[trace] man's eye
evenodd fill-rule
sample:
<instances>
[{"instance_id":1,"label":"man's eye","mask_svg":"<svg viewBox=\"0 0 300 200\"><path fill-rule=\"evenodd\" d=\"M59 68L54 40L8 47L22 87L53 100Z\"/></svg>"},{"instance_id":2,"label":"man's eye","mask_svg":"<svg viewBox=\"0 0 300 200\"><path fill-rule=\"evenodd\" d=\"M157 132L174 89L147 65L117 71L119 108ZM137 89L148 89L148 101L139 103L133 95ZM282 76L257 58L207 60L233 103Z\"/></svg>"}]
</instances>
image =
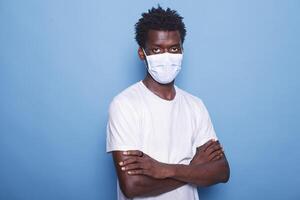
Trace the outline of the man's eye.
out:
<instances>
[{"instance_id":1,"label":"man's eye","mask_svg":"<svg viewBox=\"0 0 300 200\"><path fill-rule=\"evenodd\" d=\"M154 53L160 53L162 51L158 48L153 48L152 51Z\"/></svg>"},{"instance_id":2,"label":"man's eye","mask_svg":"<svg viewBox=\"0 0 300 200\"><path fill-rule=\"evenodd\" d=\"M174 53L179 52L180 49L177 47L172 47L170 50L171 53Z\"/></svg>"}]
</instances>

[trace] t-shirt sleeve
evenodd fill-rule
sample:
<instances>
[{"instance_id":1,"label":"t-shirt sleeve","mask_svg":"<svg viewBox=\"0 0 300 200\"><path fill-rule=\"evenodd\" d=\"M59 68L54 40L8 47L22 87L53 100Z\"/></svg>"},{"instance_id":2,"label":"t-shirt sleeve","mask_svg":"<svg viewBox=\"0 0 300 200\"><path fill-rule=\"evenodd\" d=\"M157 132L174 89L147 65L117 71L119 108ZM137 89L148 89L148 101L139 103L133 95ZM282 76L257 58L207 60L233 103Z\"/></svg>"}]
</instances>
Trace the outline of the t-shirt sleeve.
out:
<instances>
[{"instance_id":1,"label":"t-shirt sleeve","mask_svg":"<svg viewBox=\"0 0 300 200\"><path fill-rule=\"evenodd\" d=\"M199 104L200 109L196 109L200 111L196 113L198 120L198 124L196 134L194 141L194 146L197 147L201 146L211 139L213 139L218 140L209 114L206 107L202 101L203 100L200 100L198 106Z\"/></svg>"},{"instance_id":2,"label":"t-shirt sleeve","mask_svg":"<svg viewBox=\"0 0 300 200\"><path fill-rule=\"evenodd\" d=\"M138 124L139 126L138 116L136 111L132 105L128 102L124 101L120 101L115 98L110 105L109 110L109 114L108 121L106 129L107 134L106 141L106 151L108 152L115 151L120 150L118 151L131 150L140 150L139 143L139 129Z\"/></svg>"}]
</instances>

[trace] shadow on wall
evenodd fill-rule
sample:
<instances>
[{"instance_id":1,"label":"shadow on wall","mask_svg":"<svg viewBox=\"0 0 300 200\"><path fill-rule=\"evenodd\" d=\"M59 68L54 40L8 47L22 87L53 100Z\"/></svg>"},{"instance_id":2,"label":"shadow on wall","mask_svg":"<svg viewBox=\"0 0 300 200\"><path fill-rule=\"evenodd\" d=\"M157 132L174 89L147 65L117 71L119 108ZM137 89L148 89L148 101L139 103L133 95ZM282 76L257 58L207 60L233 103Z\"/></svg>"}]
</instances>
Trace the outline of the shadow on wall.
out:
<instances>
[{"instance_id":1,"label":"shadow on wall","mask_svg":"<svg viewBox=\"0 0 300 200\"><path fill-rule=\"evenodd\" d=\"M213 186L203 188L199 188L198 191L200 200L201 199L218 199L219 194L223 193L219 190L223 190L222 189L221 187L218 187L218 185L215 185Z\"/></svg>"}]
</instances>

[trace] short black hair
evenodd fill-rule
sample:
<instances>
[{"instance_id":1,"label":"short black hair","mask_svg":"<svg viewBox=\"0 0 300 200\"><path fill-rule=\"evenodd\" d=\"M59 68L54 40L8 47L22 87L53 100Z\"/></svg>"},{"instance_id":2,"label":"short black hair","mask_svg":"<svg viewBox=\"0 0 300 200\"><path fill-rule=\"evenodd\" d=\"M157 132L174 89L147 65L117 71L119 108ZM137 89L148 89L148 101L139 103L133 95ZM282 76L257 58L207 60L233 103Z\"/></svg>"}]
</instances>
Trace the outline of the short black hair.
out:
<instances>
[{"instance_id":1,"label":"short black hair","mask_svg":"<svg viewBox=\"0 0 300 200\"><path fill-rule=\"evenodd\" d=\"M157 30L174 31L178 30L180 34L182 44L184 40L186 34L186 30L185 25L182 20L183 20L183 17L179 15L177 11L172 9L168 8L164 10L159 4L157 8L152 7L152 9L149 9L148 12L142 13L142 18L140 18L138 22L135 25L135 38L137 42L140 47L145 48L145 44L147 39L148 31L151 30Z\"/></svg>"}]
</instances>

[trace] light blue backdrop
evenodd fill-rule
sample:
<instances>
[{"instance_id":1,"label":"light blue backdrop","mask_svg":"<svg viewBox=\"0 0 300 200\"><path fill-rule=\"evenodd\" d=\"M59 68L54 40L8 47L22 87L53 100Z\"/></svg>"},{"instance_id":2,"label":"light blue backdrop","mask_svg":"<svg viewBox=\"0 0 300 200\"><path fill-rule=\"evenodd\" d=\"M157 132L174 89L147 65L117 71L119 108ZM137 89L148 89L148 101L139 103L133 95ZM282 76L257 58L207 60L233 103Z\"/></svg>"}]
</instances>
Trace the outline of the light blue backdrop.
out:
<instances>
[{"instance_id":1,"label":"light blue backdrop","mask_svg":"<svg viewBox=\"0 0 300 200\"><path fill-rule=\"evenodd\" d=\"M143 64L137 57L137 46L134 40L134 25L142 12L159 3L164 7L169 6L183 14L187 29L183 70L176 82L178 86L202 98L209 111L217 133L225 149L231 168L231 178L227 184L221 184L205 189L200 189L201 200L248 200L252 199L293 200L300 199L299 187L300 183L299 169L300 161L299 145L300 59L300 0L278 0L176 1L150 1L132 0L128 1L70 0L28 1L0 0L0 164L0 200L83 200L116 199L116 178L111 157L105 153L105 130L108 106L113 97L129 85L143 78L145 72Z\"/></svg>"}]
</instances>

